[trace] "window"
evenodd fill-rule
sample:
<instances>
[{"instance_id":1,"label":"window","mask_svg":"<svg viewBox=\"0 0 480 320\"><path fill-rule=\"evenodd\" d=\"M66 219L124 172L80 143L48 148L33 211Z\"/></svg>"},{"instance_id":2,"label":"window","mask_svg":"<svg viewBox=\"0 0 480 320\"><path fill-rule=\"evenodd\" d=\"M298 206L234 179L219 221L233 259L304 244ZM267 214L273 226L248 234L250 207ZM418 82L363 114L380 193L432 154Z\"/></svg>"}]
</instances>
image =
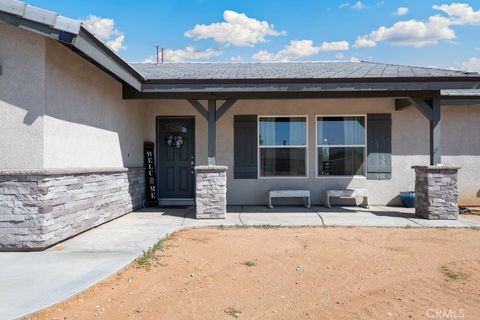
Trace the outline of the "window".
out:
<instances>
[{"instance_id":1,"label":"window","mask_svg":"<svg viewBox=\"0 0 480 320\"><path fill-rule=\"evenodd\" d=\"M365 171L364 167L366 150L366 143L365 116L323 116L317 118L317 148L318 176L345 176L364 175Z\"/></svg>"},{"instance_id":2,"label":"window","mask_svg":"<svg viewBox=\"0 0 480 320\"><path fill-rule=\"evenodd\" d=\"M306 117L259 117L259 164L260 168L259 172L261 177L302 177L306 176L306 167L307 133Z\"/></svg>"}]
</instances>

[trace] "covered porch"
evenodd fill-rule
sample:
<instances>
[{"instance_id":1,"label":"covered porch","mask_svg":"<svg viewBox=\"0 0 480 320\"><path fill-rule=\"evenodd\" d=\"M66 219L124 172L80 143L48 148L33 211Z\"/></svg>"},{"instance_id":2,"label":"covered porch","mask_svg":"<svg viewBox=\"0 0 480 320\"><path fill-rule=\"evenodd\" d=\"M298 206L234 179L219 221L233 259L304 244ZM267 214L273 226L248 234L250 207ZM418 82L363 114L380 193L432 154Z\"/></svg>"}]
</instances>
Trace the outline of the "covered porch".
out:
<instances>
[{"instance_id":1,"label":"covered porch","mask_svg":"<svg viewBox=\"0 0 480 320\"><path fill-rule=\"evenodd\" d=\"M138 91L124 84L124 99L145 99L149 117L163 113L166 105L175 106L179 115L184 115L189 107L196 115L196 122L204 128L204 140L196 138L196 143L203 143L207 152L196 158L197 172L196 184L206 186L196 190L197 211L210 204L199 204L199 199L212 198L221 193L212 210L205 218L224 217L225 205L266 203L268 190L312 190L315 205L325 200L320 194L332 187L346 188L352 184L366 186L377 199L376 204L399 204L398 194L407 185L413 192L414 166L422 166L421 170L436 170L436 174L454 174L447 184L455 201L443 199L454 217L458 215L456 207L457 198L456 166L441 166L457 164L442 159L442 108L478 104L480 100L474 96L453 94L451 90L470 90L478 84L478 77L470 74L449 73L412 67L406 68L398 66L362 62L358 64L345 62L331 63L314 63L278 64L248 64L251 73L244 73L242 64L209 64L133 65L149 79ZM359 155L361 171L325 172L318 153L325 146L320 142L319 123L323 118L335 117L346 123L353 116L360 123L366 139L356 139L352 144L364 148ZM270 159L264 159L261 133L263 122L271 121L268 117L289 121L296 117L303 121L306 132L304 139L297 145L289 141L283 144L304 149L304 168L293 172L269 172L265 165ZM183 71L184 80L171 79L169 74ZM214 183L203 183L208 175L215 175ZM388 189L395 189L384 197L377 196ZM220 180L226 190L215 188ZM452 219L448 214L433 219ZM418 211L424 211L429 205L422 205ZM264 147L279 147L274 142ZM176 111L167 110L170 116ZM421 152L425 141L427 148ZM242 153L251 156L243 158Z\"/></svg>"}]
</instances>

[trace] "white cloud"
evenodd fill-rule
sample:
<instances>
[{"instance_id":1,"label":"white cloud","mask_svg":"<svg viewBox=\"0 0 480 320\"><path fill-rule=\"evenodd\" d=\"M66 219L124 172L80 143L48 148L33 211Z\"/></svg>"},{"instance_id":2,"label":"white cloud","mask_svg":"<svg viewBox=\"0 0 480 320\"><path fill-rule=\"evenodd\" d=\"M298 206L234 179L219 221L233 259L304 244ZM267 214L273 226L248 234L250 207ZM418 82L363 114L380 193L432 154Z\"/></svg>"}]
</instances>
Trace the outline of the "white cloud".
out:
<instances>
[{"instance_id":1,"label":"white cloud","mask_svg":"<svg viewBox=\"0 0 480 320\"><path fill-rule=\"evenodd\" d=\"M376 46L378 42L385 41L399 45L409 45L419 47L430 44L435 44L443 40L451 41L455 39L456 35L452 26L457 25L480 25L480 10L475 12L469 4L457 3L453 3L449 5L434 5L433 9L440 11L448 16L437 15L431 16L425 21L413 20L400 21L389 27L383 26L366 35L358 37L354 45L356 47L372 47ZM408 9L401 11L399 7L396 13L398 15L403 12L408 13Z\"/></svg>"},{"instance_id":2,"label":"white cloud","mask_svg":"<svg viewBox=\"0 0 480 320\"><path fill-rule=\"evenodd\" d=\"M357 38L354 47L374 47L378 42L387 41L399 45L409 45L419 47L430 44L434 44L441 40L451 40L455 39L455 31L450 28L450 20L444 17L438 16L431 16L426 22L415 20L400 21L388 28L383 26L374 31L369 34Z\"/></svg>"},{"instance_id":3,"label":"white cloud","mask_svg":"<svg viewBox=\"0 0 480 320\"><path fill-rule=\"evenodd\" d=\"M299 58L311 56L322 52L341 51L345 51L349 50L349 44L347 41L329 42L323 42L321 46L314 46L313 41L311 40L291 40L289 45L285 47L276 53L272 53L265 50L261 50L252 56L252 59L260 61L285 61L294 60Z\"/></svg>"},{"instance_id":4,"label":"white cloud","mask_svg":"<svg viewBox=\"0 0 480 320\"><path fill-rule=\"evenodd\" d=\"M341 3L339 6L340 9L348 8L358 10L362 10L368 8L363 2L359 1L357 1L357 2L353 4L349 3ZM384 2L380 2L376 5L382 5L383 3Z\"/></svg>"},{"instance_id":5,"label":"white cloud","mask_svg":"<svg viewBox=\"0 0 480 320\"><path fill-rule=\"evenodd\" d=\"M126 49L126 46L123 45L125 38L124 33L115 28L115 23L113 19L99 17L91 14L88 18L82 21L84 27L94 34L94 35L108 46L115 52Z\"/></svg>"},{"instance_id":6,"label":"white cloud","mask_svg":"<svg viewBox=\"0 0 480 320\"><path fill-rule=\"evenodd\" d=\"M360 1L358 1L353 5L350 7L357 10L362 10L368 7Z\"/></svg>"},{"instance_id":7,"label":"white cloud","mask_svg":"<svg viewBox=\"0 0 480 320\"><path fill-rule=\"evenodd\" d=\"M223 14L224 22L214 23L207 25L202 25L198 24L191 30L185 32L185 36L197 39L205 39L212 38L217 42L226 45L233 45L239 47L251 47L260 42L266 42L266 36L277 36L286 35L286 31L276 31L273 24L270 24L266 21L260 21L249 17L242 13L238 13L227 9Z\"/></svg>"},{"instance_id":8,"label":"white cloud","mask_svg":"<svg viewBox=\"0 0 480 320\"><path fill-rule=\"evenodd\" d=\"M349 49L349 43L346 41L338 41L336 42L323 42L321 46L319 48L320 50L318 51L326 51L324 52L331 51L348 51Z\"/></svg>"},{"instance_id":9,"label":"white cloud","mask_svg":"<svg viewBox=\"0 0 480 320\"><path fill-rule=\"evenodd\" d=\"M480 58L473 57L468 60L462 63L462 68L460 69L472 72L480 72Z\"/></svg>"},{"instance_id":10,"label":"white cloud","mask_svg":"<svg viewBox=\"0 0 480 320\"><path fill-rule=\"evenodd\" d=\"M123 44L125 37L123 34L121 34L112 40L106 42L106 45L111 48L114 52L117 52L126 48Z\"/></svg>"},{"instance_id":11,"label":"white cloud","mask_svg":"<svg viewBox=\"0 0 480 320\"><path fill-rule=\"evenodd\" d=\"M394 14L398 16L402 16L407 14L409 12L409 8L405 7L399 7Z\"/></svg>"},{"instance_id":12,"label":"white cloud","mask_svg":"<svg viewBox=\"0 0 480 320\"><path fill-rule=\"evenodd\" d=\"M480 11L474 11L472 7L468 4L460 3L453 3L449 5L444 4L439 6L437 5L432 6L435 9L441 11L445 13L450 17L452 24L469 25L480 25Z\"/></svg>"},{"instance_id":13,"label":"white cloud","mask_svg":"<svg viewBox=\"0 0 480 320\"><path fill-rule=\"evenodd\" d=\"M219 56L223 53L222 51L210 48L205 50L195 50L192 46L188 46L183 49L176 49L178 50L168 49L168 48L164 50L164 62L178 62L196 60L202 60L209 59L213 57ZM144 61L146 63L152 63L156 62L155 56L151 56Z\"/></svg>"},{"instance_id":14,"label":"white cloud","mask_svg":"<svg viewBox=\"0 0 480 320\"><path fill-rule=\"evenodd\" d=\"M270 61L274 60L274 54L269 52L265 50L260 50L252 56L253 61L254 60L261 61Z\"/></svg>"}]
</instances>

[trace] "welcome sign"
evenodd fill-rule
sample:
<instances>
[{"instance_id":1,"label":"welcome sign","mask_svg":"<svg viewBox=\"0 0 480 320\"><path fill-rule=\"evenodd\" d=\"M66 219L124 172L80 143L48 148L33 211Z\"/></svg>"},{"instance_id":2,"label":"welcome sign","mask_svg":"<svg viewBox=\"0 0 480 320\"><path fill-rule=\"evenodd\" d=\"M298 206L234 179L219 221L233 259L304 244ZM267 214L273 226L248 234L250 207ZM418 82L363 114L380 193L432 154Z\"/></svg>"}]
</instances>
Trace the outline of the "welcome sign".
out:
<instances>
[{"instance_id":1,"label":"welcome sign","mask_svg":"<svg viewBox=\"0 0 480 320\"><path fill-rule=\"evenodd\" d=\"M144 142L144 155L145 177L145 206L150 207L158 205L156 186L155 161L154 163L154 143L150 142Z\"/></svg>"}]
</instances>

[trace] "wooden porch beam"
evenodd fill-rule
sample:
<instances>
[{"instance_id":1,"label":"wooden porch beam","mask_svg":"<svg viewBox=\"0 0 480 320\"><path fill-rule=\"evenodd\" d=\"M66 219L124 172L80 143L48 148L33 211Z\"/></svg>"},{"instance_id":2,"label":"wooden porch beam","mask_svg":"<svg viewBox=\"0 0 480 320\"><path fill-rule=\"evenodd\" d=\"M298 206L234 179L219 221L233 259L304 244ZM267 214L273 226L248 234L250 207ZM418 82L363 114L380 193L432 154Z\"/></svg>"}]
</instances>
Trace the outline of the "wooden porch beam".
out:
<instances>
[{"instance_id":1,"label":"wooden porch beam","mask_svg":"<svg viewBox=\"0 0 480 320\"><path fill-rule=\"evenodd\" d=\"M214 98L210 98L212 99L208 99L208 109L205 108L198 100L194 99L187 99L190 104L207 120L208 124L208 165L216 165L216 123L233 105L238 99L228 99L222 104L217 111L216 102L218 101Z\"/></svg>"},{"instance_id":2,"label":"wooden porch beam","mask_svg":"<svg viewBox=\"0 0 480 320\"><path fill-rule=\"evenodd\" d=\"M207 120L208 120L208 112L198 100L194 99L187 99L192 106Z\"/></svg>"},{"instance_id":3,"label":"wooden porch beam","mask_svg":"<svg viewBox=\"0 0 480 320\"><path fill-rule=\"evenodd\" d=\"M217 115L216 104L216 100L211 98L208 102L208 165L216 165L216 119Z\"/></svg>"},{"instance_id":4,"label":"wooden porch beam","mask_svg":"<svg viewBox=\"0 0 480 320\"><path fill-rule=\"evenodd\" d=\"M218 109L216 115L216 121L218 121L233 105L237 100L235 99L228 99L230 100L226 100Z\"/></svg>"},{"instance_id":5,"label":"wooden porch beam","mask_svg":"<svg viewBox=\"0 0 480 320\"><path fill-rule=\"evenodd\" d=\"M441 164L442 159L441 144L441 104L440 97L434 97L431 102L432 117L430 121L430 164L432 165Z\"/></svg>"},{"instance_id":6,"label":"wooden porch beam","mask_svg":"<svg viewBox=\"0 0 480 320\"><path fill-rule=\"evenodd\" d=\"M430 164L432 165L441 164L441 99L439 95L425 100L425 99L418 97L411 97L395 99L395 110L400 111L412 105L414 105L429 121L430 155Z\"/></svg>"},{"instance_id":7,"label":"wooden porch beam","mask_svg":"<svg viewBox=\"0 0 480 320\"><path fill-rule=\"evenodd\" d=\"M396 111L400 111L405 109L411 106L412 104L408 99L404 98L398 98L400 99L395 99L395 109Z\"/></svg>"},{"instance_id":8,"label":"wooden porch beam","mask_svg":"<svg viewBox=\"0 0 480 320\"><path fill-rule=\"evenodd\" d=\"M415 97L408 97L407 99L424 115L427 119L431 121L432 119L432 107L428 104L421 98Z\"/></svg>"}]
</instances>

